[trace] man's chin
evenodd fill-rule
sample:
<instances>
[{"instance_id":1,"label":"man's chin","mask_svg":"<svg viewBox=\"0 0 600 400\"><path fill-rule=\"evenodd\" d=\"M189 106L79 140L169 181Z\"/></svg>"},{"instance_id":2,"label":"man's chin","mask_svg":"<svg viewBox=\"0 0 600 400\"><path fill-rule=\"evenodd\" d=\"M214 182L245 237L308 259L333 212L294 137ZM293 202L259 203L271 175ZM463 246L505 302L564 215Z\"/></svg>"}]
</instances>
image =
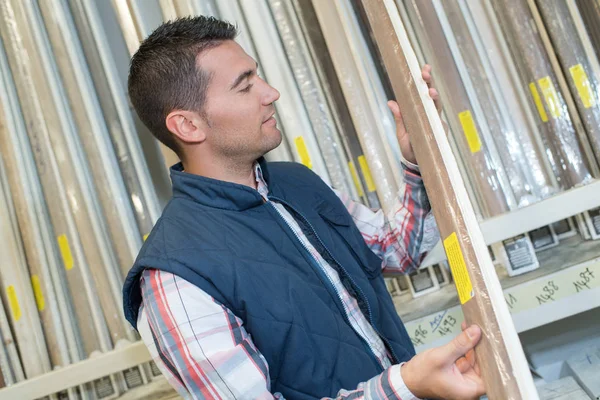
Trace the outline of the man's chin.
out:
<instances>
[{"instance_id":1,"label":"man's chin","mask_svg":"<svg viewBox=\"0 0 600 400\"><path fill-rule=\"evenodd\" d=\"M269 132L268 137L268 138L265 142L264 153L263 155L268 153L274 150L280 146L282 144L283 140L283 136L280 130L276 128L275 129L276 132Z\"/></svg>"}]
</instances>

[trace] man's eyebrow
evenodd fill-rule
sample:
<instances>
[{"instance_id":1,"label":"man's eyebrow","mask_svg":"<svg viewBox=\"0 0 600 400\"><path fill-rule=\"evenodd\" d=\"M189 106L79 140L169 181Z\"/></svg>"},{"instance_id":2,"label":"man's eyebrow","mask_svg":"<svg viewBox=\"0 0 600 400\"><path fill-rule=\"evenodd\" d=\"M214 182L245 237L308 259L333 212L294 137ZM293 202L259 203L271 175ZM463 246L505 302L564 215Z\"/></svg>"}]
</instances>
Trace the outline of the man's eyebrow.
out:
<instances>
[{"instance_id":1,"label":"man's eyebrow","mask_svg":"<svg viewBox=\"0 0 600 400\"><path fill-rule=\"evenodd\" d=\"M258 61L256 64L256 68L254 69L250 69L243 72L239 75L231 86L230 89L231 90L235 89L238 85L240 85L243 81L251 76L255 73L258 68Z\"/></svg>"}]
</instances>

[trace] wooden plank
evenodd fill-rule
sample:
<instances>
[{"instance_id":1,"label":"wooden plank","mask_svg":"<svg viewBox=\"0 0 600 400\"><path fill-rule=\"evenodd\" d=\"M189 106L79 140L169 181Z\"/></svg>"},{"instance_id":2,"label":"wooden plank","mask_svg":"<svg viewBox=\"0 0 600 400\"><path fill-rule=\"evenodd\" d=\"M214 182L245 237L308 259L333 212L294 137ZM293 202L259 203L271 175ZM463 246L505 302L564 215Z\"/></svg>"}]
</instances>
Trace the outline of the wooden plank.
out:
<instances>
[{"instance_id":1,"label":"wooden plank","mask_svg":"<svg viewBox=\"0 0 600 400\"><path fill-rule=\"evenodd\" d=\"M451 266L467 323L481 326L483 333L482 339L476 350L476 355L490 399L538 399L532 378L490 257L461 177L442 124L434 104L428 94L428 88L421 76L421 70L393 0L362 0L369 21L402 112L407 130L413 133L411 139L428 193L433 194L430 199Z\"/></svg>"}]
</instances>

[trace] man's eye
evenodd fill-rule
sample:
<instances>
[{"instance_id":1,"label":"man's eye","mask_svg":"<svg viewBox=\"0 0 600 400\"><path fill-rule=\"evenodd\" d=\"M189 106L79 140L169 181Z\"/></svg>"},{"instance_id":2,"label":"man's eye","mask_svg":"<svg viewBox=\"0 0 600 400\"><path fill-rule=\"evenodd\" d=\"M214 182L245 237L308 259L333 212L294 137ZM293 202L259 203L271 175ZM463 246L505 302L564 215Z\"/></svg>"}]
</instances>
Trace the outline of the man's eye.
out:
<instances>
[{"instance_id":1,"label":"man's eye","mask_svg":"<svg viewBox=\"0 0 600 400\"><path fill-rule=\"evenodd\" d=\"M240 90L240 92L246 93L250 91L250 90L253 85L249 85L245 88Z\"/></svg>"}]
</instances>

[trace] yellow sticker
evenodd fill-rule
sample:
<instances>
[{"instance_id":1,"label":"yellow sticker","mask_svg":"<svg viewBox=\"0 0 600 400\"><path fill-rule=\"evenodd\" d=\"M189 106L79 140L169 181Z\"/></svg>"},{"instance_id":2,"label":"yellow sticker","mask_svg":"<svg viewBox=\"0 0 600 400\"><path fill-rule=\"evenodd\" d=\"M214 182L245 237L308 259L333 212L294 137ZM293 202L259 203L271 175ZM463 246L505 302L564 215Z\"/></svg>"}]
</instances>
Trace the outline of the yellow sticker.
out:
<instances>
[{"instance_id":1,"label":"yellow sticker","mask_svg":"<svg viewBox=\"0 0 600 400\"><path fill-rule=\"evenodd\" d=\"M572 66L569 70L579 94L579 96L585 108L589 108L595 105L595 98L593 90L591 84L585 71L581 63L576 65Z\"/></svg>"},{"instance_id":2,"label":"yellow sticker","mask_svg":"<svg viewBox=\"0 0 600 400\"><path fill-rule=\"evenodd\" d=\"M470 111L468 110L459 113L459 117L465 136L466 136L471 153L475 153L480 151L482 146L480 138L474 121Z\"/></svg>"},{"instance_id":3,"label":"yellow sticker","mask_svg":"<svg viewBox=\"0 0 600 400\"><path fill-rule=\"evenodd\" d=\"M373 179L371 175L370 170L365 157L366 156L362 155L358 157L359 164L362 171L363 177L365 181L367 188L368 192L374 192L376 189Z\"/></svg>"},{"instance_id":4,"label":"yellow sticker","mask_svg":"<svg viewBox=\"0 0 600 400\"><path fill-rule=\"evenodd\" d=\"M539 85L546 102L546 104L551 115L555 118L559 118L561 114L561 109L559 100L558 95L555 88L553 82L549 76L538 80Z\"/></svg>"},{"instance_id":5,"label":"yellow sticker","mask_svg":"<svg viewBox=\"0 0 600 400\"><path fill-rule=\"evenodd\" d=\"M36 275L32 275L31 280L32 282L32 286L37 306L39 311L43 311L45 308L45 301L42 290L41 284L38 276Z\"/></svg>"},{"instance_id":6,"label":"yellow sticker","mask_svg":"<svg viewBox=\"0 0 600 400\"><path fill-rule=\"evenodd\" d=\"M74 263L68 240L66 234L62 234L57 238L64 265L64 266L67 271L73 269Z\"/></svg>"},{"instance_id":7,"label":"yellow sticker","mask_svg":"<svg viewBox=\"0 0 600 400\"><path fill-rule=\"evenodd\" d=\"M351 160L348 164L350 172L359 197L365 196L364 195L364 194L361 183L360 183L357 171L355 166L353 162Z\"/></svg>"},{"instance_id":8,"label":"yellow sticker","mask_svg":"<svg viewBox=\"0 0 600 400\"><path fill-rule=\"evenodd\" d=\"M11 285L7 287L7 295L10 307L12 312L13 317L17 322L21 317L21 312L19 304L14 286Z\"/></svg>"},{"instance_id":9,"label":"yellow sticker","mask_svg":"<svg viewBox=\"0 0 600 400\"><path fill-rule=\"evenodd\" d=\"M548 121L548 117L545 110L543 105L538 91L535 82L531 82L529 85L530 90L537 109L540 116L543 122L547 122Z\"/></svg>"},{"instance_id":10,"label":"yellow sticker","mask_svg":"<svg viewBox=\"0 0 600 400\"><path fill-rule=\"evenodd\" d=\"M298 154L300 158L302 164L311 169L312 169L312 162L309 154L304 140L302 136L298 136L294 140Z\"/></svg>"},{"instance_id":11,"label":"yellow sticker","mask_svg":"<svg viewBox=\"0 0 600 400\"><path fill-rule=\"evenodd\" d=\"M143 237L143 241L146 241L149 235L149 233L145 234Z\"/></svg>"},{"instance_id":12,"label":"yellow sticker","mask_svg":"<svg viewBox=\"0 0 600 400\"><path fill-rule=\"evenodd\" d=\"M464 258L456 233L454 232L444 240L444 246L458 293L461 304L464 304L473 297L473 289Z\"/></svg>"}]
</instances>

